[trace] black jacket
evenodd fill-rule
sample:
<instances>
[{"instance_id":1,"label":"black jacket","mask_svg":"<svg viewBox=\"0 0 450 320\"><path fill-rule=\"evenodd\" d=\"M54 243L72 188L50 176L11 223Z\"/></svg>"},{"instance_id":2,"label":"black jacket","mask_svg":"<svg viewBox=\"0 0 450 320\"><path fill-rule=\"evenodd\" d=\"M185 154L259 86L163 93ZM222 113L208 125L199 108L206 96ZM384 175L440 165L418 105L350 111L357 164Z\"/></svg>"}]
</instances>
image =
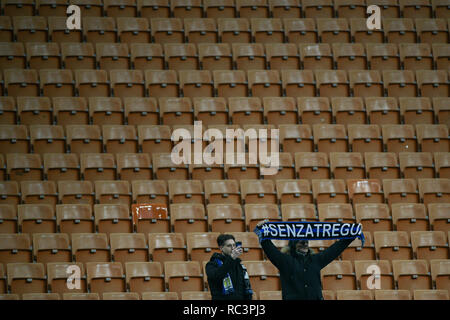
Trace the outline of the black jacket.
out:
<instances>
[{"instance_id":1,"label":"black jacket","mask_svg":"<svg viewBox=\"0 0 450 320\"><path fill-rule=\"evenodd\" d=\"M320 275L320 270L337 258L354 239L344 239L336 242L324 251L317 254L313 254L309 253L304 256L299 254L295 257L281 252L276 248L270 240L264 240L261 244L264 251L269 259L278 269L280 273L283 300L323 300L322 291L322 287Z\"/></svg>"},{"instance_id":2,"label":"black jacket","mask_svg":"<svg viewBox=\"0 0 450 320\"><path fill-rule=\"evenodd\" d=\"M234 260L229 256L217 253L214 253L209 261L206 265L206 272L209 286L212 298L212 300L251 300L251 296L245 294L244 272L241 265L241 261L238 257ZM234 293L227 295L223 294L223 280L227 275L229 273L234 289ZM216 260L216 259L220 259L223 263L220 267Z\"/></svg>"}]
</instances>

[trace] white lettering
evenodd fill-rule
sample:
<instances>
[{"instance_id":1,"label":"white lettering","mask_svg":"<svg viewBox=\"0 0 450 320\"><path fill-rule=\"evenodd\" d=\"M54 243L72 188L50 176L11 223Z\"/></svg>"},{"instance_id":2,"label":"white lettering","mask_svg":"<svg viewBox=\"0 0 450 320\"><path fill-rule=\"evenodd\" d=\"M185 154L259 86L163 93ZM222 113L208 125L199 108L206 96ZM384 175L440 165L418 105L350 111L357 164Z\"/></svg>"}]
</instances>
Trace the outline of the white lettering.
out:
<instances>
[{"instance_id":1,"label":"white lettering","mask_svg":"<svg viewBox=\"0 0 450 320\"><path fill-rule=\"evenodd\" d=\"M299 228L299 229L296 236L296 237L300 238L298 237L305 237L303 236L305 235L301 234L304 227L304 225L302 224L297 224L296 227Z\"/></svg>"},{"instance_id":2,"label":"white lettering","mask_svg":"<svg viewBox=\"0 0 450 320\"><path fill-rule=\"evenodd\" d=\"M70 5L69 7L68 5L66 12L68 14L72 14L67 18L66 22L66 25L67 29L72 30L81 30L81 10L79 6L75 5Z\"/></svg>"},{"instance_id":3,"label":"white lettering","mask_svg":"<svg viewBox=\"0 0 450 320\"><path fill-rule=\"evenodd\" d=\"M371 5L367 7L367 9L366 13L372 15L367 19L366 24L368 29L371 30L380 30L381 28L381 11L379 6L375 5Z\"/></svg>"},{"instance_id":4,"label":"white lettering","mask_svg":"<svg viewBox=\"0 0 450 320\"><path fill-rule=\"evenodd\" d=\"M367 288L370 289L381 289L381 276L380 278L381 272L380 267L377 265L372 264L367 267L366 272L372 274L368 278L366 282Z\"/></svg>"},{"instance_id":5,"label":"white lettering","mask_svg":"<svg viewBox=\"0 0 450 320\"><path fill-rule=\"evenodd\" d=\"M334 237L338 237L339 235L339 224L333 224L332 229L332 236Z\"/></svg>"},{"instance_id":6,"label":"white lettering","mask_svg":"<svg viewBox=\"0 0 450 320\"><path fill-rule=\"evenodd\" d=\"M310 223L309 225L308 223L307 227L305 237L309 237L310 234L313 238L314 236L314 234Z\"/></svg>"},{"instance_id":7,"label":"white lettering","mask_svg":"<svg viewBox=\"0 0 450 320\"><path fill-rule=\"evenodd\" d=\"M349 233L350 224L346 223L344 223L341 228L341 235L343 236L347 236Z\"/></svg>"},{"instance_id":8,"label":"white lettering","mask_svg":"<svg viewBox=\"0 0 450 320\"><path fill-rule=\"evenodd\" d=\"M323 233L324 237L330 237L331 237L330 233L331 225L329 224L324 224L323 227ZM326 236L325 235L326 233Z\"/></svg>"}]
</instances>

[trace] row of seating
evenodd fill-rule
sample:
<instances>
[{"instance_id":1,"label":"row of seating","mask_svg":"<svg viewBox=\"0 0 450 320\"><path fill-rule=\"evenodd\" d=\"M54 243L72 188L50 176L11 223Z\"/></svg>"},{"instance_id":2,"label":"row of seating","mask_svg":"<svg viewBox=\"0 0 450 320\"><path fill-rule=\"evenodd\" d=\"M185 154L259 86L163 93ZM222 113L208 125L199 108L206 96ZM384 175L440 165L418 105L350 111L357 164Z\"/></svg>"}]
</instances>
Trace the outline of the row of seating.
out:
<instances>
[{"instance_id":1,"label":"row of seating","mask_svg":"<svg viewBox=\"0 0 450 320\"><path fill-rule=\"evenodd\" d=\"M449 295L447 291L438 289L430 290L415 290L412 296L409 290L380 290L375 291L365 290L337 290L336 293L330 290L323 290L324 300L420 300L449 300ZM102 300L141 300L158 300L211 300L211 294L207 291L183 291L180 296L175 292L144 292L140 295L135 292L107 292L103 293ZM26 293L22 295L22 300L100 300L99 293L65 293L61 294L55 293ZM260 291L258 300L281 300L282 296L281 291ZM0 300L19 300L19 294L0 294ZM257 299L255 295L252 299Z\"/></svg>"},{"instance_id":2,"label":"row of seating","mask_svg":"<svg viewBox=\"0 0 450 320\"><path fill-rule=\"evenodd\" d=\"M168 261L163 264L156 262L126 263L124 268L121 263L88 262L84 269L82 264L58 263L49 263L46 268L42 263L15 263L7 264L7 274L3 281L9 290L4 292L21 295L28 293L97 293L101 296L105 292L136 292L140 294L147 292L175 292L179 295L184 291L205 291L208 287L205 269L205 265L195 261L186 262L182 261ZM323 290L329 290L335 292L339 290L367 290L367 278L373 275L366 269L372 265L378 266L382 271L379 279L384 290L408 290L412 295L417 289L428 290L436 289L446 291L448 296L448 286L449 265L448 260L433 260L429 263L424 260L395 260L391 262L385 261L364 260L355 262L355 267L351 261L334 261L321 271ZM257 298L261 291L276 291L281 290L278 271L269 261L244 261L249 274L251 284ZM67 284L68 274L66 270L71 267L78 268L73 286L78 285L78 288L68 289Z\"/></svg>"},{"instance_id":3,"label":"row of seating","mask_svg":"<svg viewBox=\"0 0 450 320\"><path fill-rule=\"evenodd\" d=\"M162 233L155 232L146 234L142 233L121 232L97 233L46 233L36 232L32 234L26 233L14 234L0 233L2 255L0 263L30 262L46 263L55 262L118 262L173 261L208 261L213 252L218 252L216 248L216 239L220 232L232 233L238 240L242 240L244 249L242 260L263 260L264 257L256 235L248 232L232 230L225 230L215 227L216 231L206 232L188 232ZM363 248L360 241L354 241L342 255L342 261L375 260L422 259L428 261L434 259L449 259L449 249L447 235L442 231L413 231L409 233L405 231L373 231L364 231L365 243ZM318 252L322 252L335 242L332 240L316 240L311 242L310 248ZM100 231L106 231L108 219L102 219L96 215L97 227ZM70 220L62 220L61 226L67 228ZM181 229L180 225L183 221L179 220L175 222L175 229ZM276 246L281 247L287 245L286 241L279 241ZM220 224L219 218L215 221L210 218L216 225Z\"/></svg>"},{"instance_id":4,"label":"row of seating","mask_svg":"<svg viewBox=\"0 0 450 320\"><path fill-rule=\"evenodd\" d=\"M200 203L173 203L169 205L154 203L139 203L133 206L133 213L130 214L129 205L116 203L96 204L92 206L87 202L76 202L66 201L65 204L57 204L55 213L55 206L44 202L33 204L0 204L0 213L2 220L0 232L13 234L19 231L25 233L53 233L59 231L65 233L79 232L130 233L136 231L140 233L171 232L179 232L184 234L188 232L238 232L252 231L257 223L262 219L293 221L303 220L348 223L362 223L365 232L389 232L393 230L403 233L434 230L435 234L441 245L447 242L444 233L448 231L448 203L430 203L426 205L418 203L395 203L391 205L392 213L387 204L377 203L357 203L353 205L346 203L320 203L316 206L311 203L293 203L281 204L281 210L274 204L257 204L251 202L245 205L225 203L214 203L204 206ZM137 218L137 213L140 206L148 208L152 207L152 215L148 218ZM156 207L162 212L161 216L154 213ZM402 238L403 242L409 243L408 238ZM370 236L366 242L371 244Z\"/></svg>"},{"instance_id":5,"label":"row of seating","mask_svg":"<svg viewBox=\"0 0 450 320\"><path fill-rule=\"evenodd\" d=\"M35 69L5 69L4 74L4 94L12 97L25 96L38 96L43 95L53 97L65 96L98 97L163 97L246 97L250 95L254 97L280 97L292 94L296 97L349 97L353 95L363 97L449 97L449 83L447 70L386 70L381 73L375 70L369 71L321 70L292 72L272 70L257 70L237 71L179 70L151 70L143 72L139 70L111 70L108 77L107 70L75 70L74 74L69 70L42 70L38 73Z\"/></svg>"},{"instance_id":6,"label":"row of seating","mask_svg":"<svg viewBox=\"0 0 450 320\"><path fill-rule=\"evenodd\" d=\"M217 126L231 124L242 127L254 124L267 124L282 131L289 127L293 129L298 122L304 124L296 128L304 128L305 134L298 133L300 138L312 137L310 125L319 124L348 124L349 136L356 127L351 124L373 124L365 128L371 128L381 136L380 128L372 125L405 124L440 124L450 126L449 107L450 101L448 97L366 97L301 97L296 99L292 96L288 97L218 97L170 98L112 97L31 97L19 96L15 98L11 97L0 97L0 125L20 124L25 125L133 125L139 129L140 125L161 125L159 131L171 131L162 124L174 127L181 124L191 125L196 121L202 121L202 126ZM296 84L286 85L286 90L293 90ZM11 132L13 127L3 129ZM162 134L163 139L167 139L167 134ZM92 126L96 131L101 130ZM303 71L298 71L300 76Z\"/></svg>"},{"instance_id":7,"label":"row of seating","mask_svg":"<svg viewBox=\"0 0 450 320\"><path fill-rule=\"evenodd\" d=\"M225 17L229 18L238 17L244 17L248 18L259 17L263 18L272 17L276 18L289 17L299 18L304 17L366 17L366 7L372 5L379 5L384 16L391 17L448 17L448 9L446 0L428 0L424 1L398 0L383 1L377 0L324 0L320 1L310 0L215 0L135 0L124 1L116 0L76 0L70 3L79 6L83 16L135 17L140 16L149 18L166 17L214 18ZM9 16L24 15L57 16L65 16L69 4L65 1L54 4L42 0L34 1L21 1L20 6L16 1L7 0L2 3L2 13Z\"/></svg>"},{"instance_id":8,"label":"row of seating","mask_svg":"<svg viewBox=\"0 0 450 320\"><path fill-rule=\"evenodd\" d=\"M380 71L394 69L417 70L448 69L449 44L438 43L433 45L422 43L378 44L374 43L362 44L337 43L329 44L324 43L294 44L267 44L259 43L249 44L233 43L232 45L224 43L220 44L209 43L193 44L171 44L131 43L129 46L125 43L60 43L30 42L25 44L18 42L0 42L0 69L20 69L29 68L37 70L48 69L100 69L109 71L118 69L155 70L169 69L177 71L202 69L211 71L236 69L243 70L255 69L288 70L304 69L309 70L327 69L356 70L370 69Z\"/></svg>"},{"instance_id":9,"label":"row of seating","mask_svg":"<svg viewBox=\"0 0 450 320\"><path fill-rule=\"evenodd\" d=\"M366 42L383 43L448 43L448 22L444 19L428 19L394 18L382 18L382 30L368 30L366 18L334 18L298 19L232 18L205 19L189 18L182 19L176 18L119 18L115 19L111 17L83 17L81 30L67 30L66 17L48 17L32 16L1 17L0 23L3 27L6 41L29 42L87 42L158 43L294 43L302 42L307 43L311 42L332 43Z\"/></svg>"}]
</instances>

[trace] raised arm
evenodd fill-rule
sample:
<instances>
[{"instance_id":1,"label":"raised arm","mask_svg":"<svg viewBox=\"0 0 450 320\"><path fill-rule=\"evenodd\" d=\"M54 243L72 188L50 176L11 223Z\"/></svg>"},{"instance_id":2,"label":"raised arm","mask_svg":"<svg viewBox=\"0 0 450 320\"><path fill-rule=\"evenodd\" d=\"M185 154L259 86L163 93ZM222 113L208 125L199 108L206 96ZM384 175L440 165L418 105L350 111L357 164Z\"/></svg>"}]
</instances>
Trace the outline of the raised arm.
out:
<instances>
[{"instance_id":1,"label":"raised arm","mask_svg":"<svg viewBox=\"0 0 450 320\"><path fill-rule=\"evenodd\" d=\"M342 239L338 241L337 241L323 252L319 253L320 257L321 268L323 268L338 257L354 240L355 239Z\"/></svg>"}]
</instances>

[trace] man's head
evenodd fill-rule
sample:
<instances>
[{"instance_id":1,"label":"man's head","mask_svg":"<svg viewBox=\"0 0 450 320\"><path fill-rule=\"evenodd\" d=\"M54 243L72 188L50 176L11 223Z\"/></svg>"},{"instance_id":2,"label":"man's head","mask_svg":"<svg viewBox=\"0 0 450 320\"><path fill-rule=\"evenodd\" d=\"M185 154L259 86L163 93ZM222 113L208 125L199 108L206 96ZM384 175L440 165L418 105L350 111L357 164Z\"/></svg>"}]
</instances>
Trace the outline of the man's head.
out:
<instances>
[{"instance_id":1,"label":"man's head","mask_svg":"<svg viewBox=\"0 0 450 320\"><path fill-rule=\"evenodd\" d=\"M307 254L309 250L309 244L308 240L290 240L289 243L291 254Z\"/></svg>"},{"instance_id":2,"label":"man's head","mask_svg":"<svg viewBox=\"0 0 450 320\"><path fill-rule=\"evenodd\" d=\"M229 234L222 234L218 236L217 241L220 251L221 249L222 254L230 256L233 249L236 247L235 240L234 236Z\"/></svg>"}]
</instances>

